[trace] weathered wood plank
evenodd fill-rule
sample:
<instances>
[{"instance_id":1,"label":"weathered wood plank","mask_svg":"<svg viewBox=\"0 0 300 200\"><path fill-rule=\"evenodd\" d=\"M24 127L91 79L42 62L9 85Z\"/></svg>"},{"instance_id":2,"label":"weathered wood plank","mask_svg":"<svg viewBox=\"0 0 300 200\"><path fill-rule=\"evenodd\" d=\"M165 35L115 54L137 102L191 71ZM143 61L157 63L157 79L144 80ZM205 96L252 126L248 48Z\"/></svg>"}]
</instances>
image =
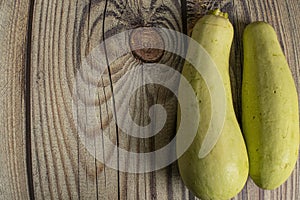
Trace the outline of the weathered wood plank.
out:
<instances>
[{"instance_id":1,"label":"weathered wood plank","mask_svg":"<svg viewBox=\"0 0 300 200\"><path fill-rule=\"evenodd\" d=\"M73 114L72 96L75 77L74 71L80 64L81 50L86 48L91 25L89 22L91 15L91 2L87 1L36 1L33 22L32 59L32 72L31 76L32 86L32 149L35 193L36 199L80 199L110 198L115 199L118 197L116 173L112 169L105 169L101 175L103 167L94 157L87 152L84 145L84 141L81 141L77 133L76 120ZM98 14L104 11L104 0L101 5L96 7ZM97 183L99 178L101 183Z\"/></svg>"},{"instance_id":2,"label":"weathered wood plank","mask_svg":"<svg viewBox=\"0 0 300 200\"><path fill-rule=\"evenodd\" d=\"M165 169L148 174L131 174L116 171L102 165L91 155L86 151L84 146L77 133L75 117L72 112L72 97L74 81L80 73L74 74L75 69L81 69L86 66L81 65L86 56L103 40L126 29L148 25L169 28L181 31L180 2L170 2L153 1L150 6L146 1L130 1L126 3L122 1L97 1L72 3L56 1L52 2L36 1L33 25L32 64L32 131L33 161L35 192L37 198L72 198L128 199L137 198L146 199L155 198L162 199L173 186L171 180L175 170ZM106 70L100 80L100 87L96 99L100 113L100 123L102 128L108 132L108 137L122 148L132 151L142 152L158 148L165 144L174 133L176 114L176 100L172 94L162 87L153 85L138 90L133 96L133 103L134 107L133 118L137 124L147 124L149 108L155 103L164 104L173 114L167 120L167 125L157 139L143 140L130 138L113 124L110 124L113 109L112 94L111 90L122 75L129 69L138 65L139 61L129 52L110 66L110 70ZM180 61L170 53L161 58L161 63L171 65L178 70ZM183 188L177 173L174 189ZM90 95L78 93L82 99L89 100ZM84 119L79 125L89 125L88 119ZM150 13L144 17L140 16L141 10ZM92 136L99 133L93 131L86 131ZM129 82L124 84L128 88L132 84ZM169 193L171 199L173 194Z\"/></svg>"},{"instance_id":3,"label":"weathered wood plank","mask_svg":"<svg viewBox=\"0 0 300 200\"><path fill-rule=\"evenodd\" d=\"M146 152L150 152L162 147L168 143L175 133L176 109L176 99L167 89L159 85L149 84L142 87L135 92L130 89L149 76L149 71L143 69L144 75L140 76L138 72L141 68L148 67L142 63L129 52L109 66L111 71L117 71L120 65L127 70L134 70L134 77L127 79L123 84L122 89L132 100L130 105L124 105L132 107L132 118L136 124L144 126L150 123L154 126L162 117L154 113L155 117L150 121L148 116L150 107L155 104L160 104L167 110L168 116L167 121L163 129L154 137L147 139L141 139L128 136L126 132L118 127L118 143L120 147L128 151L141 153ZM179 1L129 1L126 3L123 1L108 1L105 20L103 25L106 38L123 31L141 27L153 26L161 28L167 28L182 32L181 9ZM183 187L178 175L174 177L177 173L170 167L155 172L138 174L122 172L119 172L119 191L121 199L172 199L176 197L181 197L181 192L177 193L178 189ZM180 70L181 64L176 55L172 55L165 53L158 62ZM112 75L113 88L117 87L120 76L116 76ZM107 48L108 54L114 50ZM178 45L174 40L174 49ZM121 99L114 99L117 103ZM125 163L119 163L121 166ZM128 62L123 61L128 59Z\"/></svg>"},{"instance_id":4,"label":"weathered wood plank","mask_svg":"<svg viewBox=\"0 0 300 200\"><path fill-rule=\"evenodd\" d=\"M24 0L26 1L1 1L0 4L0 59L0 139L1 143L0 148L0 199L29 199L28 182L27 178L26 157L25 105L24 89L25 85L25 73L27 41L27 33L30 1Z\"/></svg>"}]
</instances>

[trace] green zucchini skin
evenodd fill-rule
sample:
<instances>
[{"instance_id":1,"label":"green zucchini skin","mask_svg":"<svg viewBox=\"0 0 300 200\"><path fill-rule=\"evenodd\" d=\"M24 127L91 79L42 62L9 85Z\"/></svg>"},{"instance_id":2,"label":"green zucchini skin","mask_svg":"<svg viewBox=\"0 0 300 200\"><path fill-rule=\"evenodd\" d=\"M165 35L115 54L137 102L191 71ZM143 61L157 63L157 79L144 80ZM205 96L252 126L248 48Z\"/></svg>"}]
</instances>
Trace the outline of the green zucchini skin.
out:
<instances>
[{"instance_id":1,"label":"green zucchini skin","mask_svg":"<svg viewBox=\"0 0 300 200\"><path fill-rule=\"evenodd\" d=\"M237 195L243 188L247 179L249 169L247 152L240 128L236 119L232 102L232 98L229 74L229 58L231 46L233 38L233 28L230 22L227 18L211 14L205 16L198 21L193 29L192 38L202 45L214 61L222 77L226 93L227 102L225 123L220 137L213 149L206 157L200 159L198 156L199 151L209 125L211 113L211 101L208 89L203 78L189 63L185 63L182 73L193 87L197 94L201 116L196 137L191 145L188 149L178 160L179 171L183 181L190 191L203 200L215 199L218 200L229 199ZM180 145L180 141L177 141L177 146ZM195 113L191 113L191 118ZM179 110L179 117L180 119L180 108Z\"/></svg>"},{"instance_id":2,"label":"green zucchini skin","mask_svg":"<svg viewBox=\"0 0 300 200\"><path fill-rule=\"evenodd\" d=\"M276 33L272 26L264 22L254 22L246 27L243 35L244 55L243 84L242 82L242 119L243 133L245 138L248 151L250 166L250 175L254 182L260 187L264 189L274 189L278 187L287 180L293 170L298 157L299 139L299 124L298 101L297 93L296 89L289 66L278 41Z\"/></svg>"}]
</instances>

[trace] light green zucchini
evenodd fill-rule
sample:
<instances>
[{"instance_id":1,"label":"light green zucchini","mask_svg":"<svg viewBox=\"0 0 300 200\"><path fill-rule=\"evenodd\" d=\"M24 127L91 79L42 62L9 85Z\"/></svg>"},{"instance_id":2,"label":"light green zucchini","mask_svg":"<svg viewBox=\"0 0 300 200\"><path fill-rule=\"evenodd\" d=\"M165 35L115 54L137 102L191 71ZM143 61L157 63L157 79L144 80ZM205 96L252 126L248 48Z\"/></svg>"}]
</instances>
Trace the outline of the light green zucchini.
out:
<instances>
[{"instance_id":1,"label":"light green zucchini","mask_svg":"<svg viewBox=\"0 0 300 200\"><path fill-rule=\"evenodd\" d=\"M193 29L192 38L202 45L215 63L219 72L221 75L226 93L226 104L224 101L224 106L226 106L226 113L225 122L219 139L208 155L203 158L199 158L198 154L202 143L207 131L211 118L211 100L208 88L203 78L194 68L190 63L186 62L183 68L183 74L196 92L199 103L200 115L201 115L197 134L193 142L186 152L178 160L179 170L184 183L195 195L203 200L213 199L220 200L229 199L237 195L242 189L248 177L248 160L246 146L243 139L241 131L236 118L232 102L232 98L229 74L229 58L231 46L233 38L233 28L226 14L216 11L212 14L206 15L197 22ZM197 110L189 114L192 120ZM177 150L180 146L182 141L177 141ZM179 108L178 119L178 124L180 120L180 110Z\"/></svg>"},{"instance_id":2,"label":"light green zucchini","mask_svg":"<svg viewBox=\"0 0 300 200\"><path fill-rule=\"evenodd\" d=\"M287 180L292 172L298 157L299 137L299 129L298 100L295 86L290 69L278 41L277 36L272 26L264 22L254 22L246 27L243 37L244 53L244 62L242 92L242 121L243 131L246 141L249 156L250 168L250 176L258 186L264 189L275 189Z\"/></svg>"}]
</instances>

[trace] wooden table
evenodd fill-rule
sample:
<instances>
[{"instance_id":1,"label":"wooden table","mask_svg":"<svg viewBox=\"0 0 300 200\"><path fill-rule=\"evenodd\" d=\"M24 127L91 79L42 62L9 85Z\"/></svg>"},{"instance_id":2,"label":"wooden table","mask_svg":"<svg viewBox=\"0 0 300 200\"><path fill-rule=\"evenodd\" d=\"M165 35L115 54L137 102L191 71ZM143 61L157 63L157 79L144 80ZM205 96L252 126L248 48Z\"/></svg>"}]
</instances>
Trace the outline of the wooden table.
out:
<instances>
[{"instance_id":1,"label":"wooden table","mask_svg":"<svg viewBox=\"0 0 300 200\"><path fill-rule=\"evenodd\" d=\"M287 58L300 95L300 61L299 57L300 47L300 5L298 0L255 0L251 1L241 0L214 1L210 0L181 1L177 0L130 0L126 1L118 0L67 0L63 1L59 0L44 1L40 0L14 0L0 2L0 129L0 199L145 199L196 199L183 184L180 178L176 162L162 169L153 172L137 174L120 172L104 165L93 157L86 149L79 137L73 110L74 81L81 62L100 42L116 34L129 29L144 26L169 28L185 33L190 30L195 20L211 9L219 7L229 13L229 17L234 26L235 34L230 61L230 70L235 110L240 122L241 103L242 51L242 33L245 25L252 21L265 20L274 26ZM176 99L172 93L162 86L150 84L141 88L134 93L131 99L133 108L130 112L133 119L137 124L146 125L150 122L147 110L154 104L162 104L169 114L164 127L156 136L149 139L142 139L131 137L110 123L112 116L112 90L126 71L138 65L143 66L140 60L129 53L122 56L105 71L99 83L98 95L94 103L99 109L101 125L107 132L107 136L116 144L129 151L138 152L148 152L159 148L168 143L175 133ZM299 161L293 173L286 183L275 191L264 191L255 186L250 179L240 194L233 199L274 200L296 200L300 198ZM180 70L182 66L182 60L177 56L166 53L158 59L163 63ZM126 92L134 80L127 80L122 90ZM114 52L113 48L108 51Z\"/></svg>"}]
</instances>

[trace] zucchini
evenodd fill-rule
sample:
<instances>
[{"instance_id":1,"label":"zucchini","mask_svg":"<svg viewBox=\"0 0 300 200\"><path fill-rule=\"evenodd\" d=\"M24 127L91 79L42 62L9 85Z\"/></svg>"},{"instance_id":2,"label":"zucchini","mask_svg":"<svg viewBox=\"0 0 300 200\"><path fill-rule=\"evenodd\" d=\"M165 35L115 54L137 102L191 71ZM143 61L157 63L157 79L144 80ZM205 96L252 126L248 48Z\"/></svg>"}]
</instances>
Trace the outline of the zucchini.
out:
<instances>
[{"instance_id":1,"label":"zucchini","mask_svg":"<svg viewBox=\"0 0 300 200\"><path fill-rule=\"evenodd\" d=\"M243 34L244 56L243 82L242 85L242 121L243 131L248 151L250 166L250 175L254 182L260 187L264 189L275 189L288 179L293 170L298 157L299 137L299 125L298 102L297 92L289 66L278 41L276 33L272 26L265 22L254 22L247 26Z\"/></svg>"},{"instance_id":2,"label":"zucchini","mask_svg":"<svg viewBox=\"0 0 300 200\"><path fill-rule=\"evenodd\" d=\"M192 86L197 95L200 111L200 118L199 127L194 141L184 154L178 160L179 170L183 181L188 188L198 197L204 200L209 199L218 199L216 200L228 199L235 196L241 191L245 184L248 176L248 159L246 147L239 125L236 118L233 106L229 74L229 58L231 46L233 38L233 28L228 18L227 14L217 10L210 14L205 16L197 21L192 33L192 39L196 40L206 51L214 62L221 76L225 90L226 98L226 104L224 101L224 106L226 106L225 122L219 138L210 152L204 157L198 156L209 126L211 118L211 114L212 100L207 86L204 79L190 63L185 62L182 73ZM196 109L189 114L192 120L195 114ZM200 59L204 57L200 55L195 58L204 63L206 62ZM180 148L182 141L177 141L177 149ZM195 53L188 50L188 56ZM180 110L179 108L178 124L180 120ZM179 86L179 96L181 93Z\"/></svg>"}]
</instances>

